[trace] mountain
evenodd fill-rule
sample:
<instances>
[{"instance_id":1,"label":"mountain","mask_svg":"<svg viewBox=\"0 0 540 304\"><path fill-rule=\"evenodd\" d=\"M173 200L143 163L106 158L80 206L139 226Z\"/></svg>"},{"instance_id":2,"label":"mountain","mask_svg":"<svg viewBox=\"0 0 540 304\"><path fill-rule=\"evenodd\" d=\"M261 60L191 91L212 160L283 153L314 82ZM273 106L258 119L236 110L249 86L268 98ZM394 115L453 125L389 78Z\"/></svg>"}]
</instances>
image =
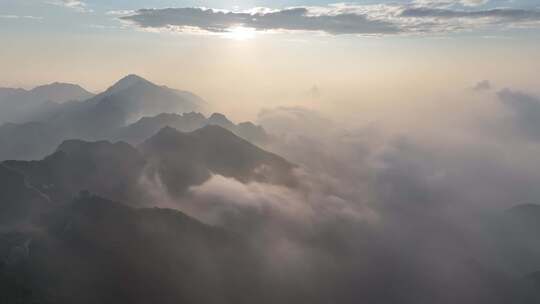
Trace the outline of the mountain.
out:
<instances>
[{"instance_id":1,"label":"mountain","mask_svg":"<svg viewBox=\"0 0 540 304\"><path fill-rule=\"evenodd\" d=\"M24 174L31 185L56 201L67 202L81 191L89 191L113 200L130 202L136 204L149 202L147 185L140 181L161 179L167 191L176 196L182 196L190 186L199 185L208 180L213 173L237 179L242 182L256 181L275 184L294 185L295 181L292 172L294 166L281 157L263 150L225 129L218 126L210 125L189 133L183 133L169 127L165 127L137 148L123 142L112 143L107 141L87 142L80 140L72 140L64 141L53 154L39 161L6 161L1 163L6 167Z\"/></svg>"},{"instance_id":2,"label":"mountain","mask_svg":"<svg viewBox=\"0 0 540 304\"><path fill-rule=\"evenodd\" d=\"M38 86L30 90L27 90L19 88L0 88L0 102L5 103L15 103L15 101L33 102L38 104L42 102L49 101L57 103L63 103L68 101L85 100L94 96L93 94L76 84L54 82L56 83Z\"/></svg>"},{"instance_id":3,"label":"mountain","mask_svg":"<svg viewBox=\"0 0 540 304\"><path fill-rule=\"evenodd\" d=\"M540 240L538 237L538 232L540 228L540 205L534 204L518 204L482 222L483 241L490 244L490 254L489 258L504 261L504 266L508 271L523 275L540 269Z\"/></svg>"},{"instance_id":4,"label":"mountain","mask_svg":"<svg viewBox=\"0 0 540 304\"><path fill-rule=\"evenodd\" d=\"M19 124L7 123L0 126L0 160L13 159L38 159L53 152L58 145L65 139L64 130L46 123L30 122L31 123Z\"/></svg>"},{"instance_id":5,"label":"mountain","mask_svg":"<svg viewBox=\"0 0 540 304\"><path fill-rule=\"evenodd\" d=\"M62 141L71 138L84 138L80 133L74 132L72 128L50 123L38 123L33 122L22 124L14 124L10 123L0 126L0 160L14 159L19 160L26 160L39 159L52 153ZM215 120L210 119L199 113L190 112L181 114L164 113L151 117L144 117L128 126L118 127L112 127L108 130L104 129L101 136L91 136L93 140L100 140L123 141L135 145L140 144L163 128L169 126L183 132L190 132L208 125L218 125ZM265 144L269 137L263 128L250 122L235 124L229 121L224 115L215 113L211 117L220 115L230 122L220 126L251 142L258 144Z\"/></svg>"},{"instance_id":6,"label":"mountain","mask_svg":"<svg viewBox=\"0 0 540 304\"><path fill-rule=\"evenodd\" d=\"M540 225L540 205L536 204L519 204L507 210L507 214L511 217L515 218L524 223L535 224Z\"/></svg>"},{"instance_id":7,"label":"mountain","mask_svg":"<svg viewBox=\"0 0 540 304\"><path fill-rule=\"evenodd\" d=\"M18 172L0 164L0 228L4 228L3 226L12 224L16 222L28 219L31 215L40 210L48 203L48 197L44 195L27 183L24 175Z\"/></svg>"},{"instance_id":8,"label":"mountain","mask_svg":"<svg viewBox=\"0 0 540 304\"><path fill-rule=\"evenodd\" d=\"M23 111L26 118L20 122L0 125L0 160L13 159L24 160L41 158L53 152L56 147L64 140L75 138L89 140L123 139L116 134L130 122L146 115L154 115L164 112L177 112L192 111L204 106L204 101L193 94L156 85L135 75L129 75L119 81L104 92L84 101L68 101L63 103L47 102L33 108L28 112ZM50 86L36 88L36 91L50 96L54 95L51 91L59 87L61 92L66 85L62 84L55 84ZM0 91L0 95L7 96L22 94L27 91L9 89ZM0 116L5 115L11 118L17 117L9 111L0 111ZM75 89L69 85L70 90Z\"/></svg>"},{"instance_id":9,"label":"mountain","mask_svg":"<svg viewBox=\"0 0 540 304\"><path fill-rule=\"evenodd\" d=\"M131 74L119 80L105 91L97 95L86 102L98 104L106 100L114 103L118 103L135 118L138 115L143 115L150 116L165 112L178 112L180 113L193 111L203 106L205 102L199 97L189 92L172 89L165 86L159 86L139 76Z\"/></svg>"},{"instance_id":10,"label":"mountain","mask_svg":"<svg viewBox=\"0 0 540 304\"><path fill-rule=\"evenodd\" d=\"M244 122L237 125L226 118L224 114L216 113L212 114L208 119L203 114L194 112L181 114L164 113L151 117L144 117L136 122L118 130L117 134L113 136L113 140L122 140L134 144L138 144L156 133L161 129L168 126L176 129L182 132L190 132L208 125L218 125L253 143L266 143L268 136L263 128L250 122Z\"/></svg>"},{"instance_id":11,"label":"mountain","mask_svg":"<svg viewBox=\"0 0 540 304\"><path fill-rule=\"evenodd\" d=\"M20 229L15 228L9 232L0 231L0 300L4 303L208 303L248 303L247 298L255 299L252 292L265 285L259 284L257 263L248 244L239 237L223 229L208 226L178 211L159 209L137 209L89 194L82 194L68 204L59 207L55 205L36 223L21 222L32 228Z\"/></svg>"},{"instance_id":12,"label":"mountain","mask_svg":"<svg viewBox=\"0 0 540 304\"><path fill-rule=\"evenodd\" d=\"M130 201L139 197L138 187L138 180L145 165L145 161L138 151L130 145L120 142L115 144L106 141L92 142L86 142L79 140L69 140L63 142L54 153L40 161L7 161L2 164L7 167L22 173L26 176L28 181L32 186L46 194L56 202L68 202L81 191L90 191L114 200Z\"/></svg>"},{"instance_id":13,"label":"mountain","mask_svg":"<svg viewBox=\"0 0 540 304\"><path fill-rule=\"evenodd\" d=\"M36 96L35 100L52 101L58 103L63 103L69 101L78 101L85 100L92 97L94 95L83 88L79 85L75 84L63 83L56 82L48 85L44 85L36 87L30 91L30 94Z\"/></svg>"},{"instance_id":14,"label":"mountain","mask_svg":"<svg viewBox=\"0 0 540 304\"><path fill-rule=\"evenodd\" d=\"M166 190L180 195L180 190L204 182L213 173L223 174L243 181L284 182L294 166L279 156L266 152L219 126L210 125L185 134L169 127L163 128L137 148L123 142L68 140L61 143L53 154L39 161L6 161L0 164L0 303L7 303L172 303L271 303L265 299L274 293L270 287L280 283L264 270L265 266L255 245L244 235L204 224L179 211L155 208L133 208L154 205L153 201L145 201L148 188L139 181L147 174L156 174L164 177ZM169 179L186 175L187 180ZM292 287L287 293L296 292Z\"/></svg>"},{"instance_id":15,"label":"mountain","mask_svg":"<svg viewBox=\"0 0 540 304\"><path fill-rule=\"evenodd\" d=\"M295 180L292 174L294 166L281 157L263 150L223 128L215 125L209 125L189 133L183 133L171 127L166 127L140 145L139 149L146 157L161 179L168 187L169 191L176 195L182 194L189 186L198 185L209 179L212 173L234 178L242 182L256 181L276 184L295 185Z\"/></svg>"},{"instance_id":16,"label":"mountain","mask_svg":"<svg viewBox=\"0 0 540 304\"><path fill-rule=\"evenodd\" d=\"M56 82L48 85L42 85L30 90L7 88L0 88L0 123L5 122L24 122L29 121L46 113L57 107L59 104L71 101L75 101L86 100L94 95L76 84L60 83Z\"/></svg>"},{"instance_id":17,"label":"mountain","mask_svg":"<svg viewBox=\"0 0 540 304\"><path fill-rule=\"evenodd\" d=\"M53 114L42 118L51 123L70 127L76 136L86 139L95 139L104 138L112 130L123 126L144 116L155 115L165 112L188 112L197 110L204 105L204 100L188 92L183 92L156 85L136 75L129 75L120 80L105 91L83 102L65 104Z\"/></svg>"}]
</instances>

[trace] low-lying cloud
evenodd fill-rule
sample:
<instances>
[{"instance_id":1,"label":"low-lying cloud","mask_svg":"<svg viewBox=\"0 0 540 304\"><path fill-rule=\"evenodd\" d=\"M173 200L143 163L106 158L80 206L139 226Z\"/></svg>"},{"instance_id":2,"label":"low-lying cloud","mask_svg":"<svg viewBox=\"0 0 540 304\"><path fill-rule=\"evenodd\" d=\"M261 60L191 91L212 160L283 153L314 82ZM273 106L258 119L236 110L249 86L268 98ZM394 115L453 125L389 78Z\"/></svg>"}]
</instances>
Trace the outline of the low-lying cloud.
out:
<instances>
[{"instance_id":1,"label":"low-lying cloud","mask_svg":"<svg viewBox=\"0 0 540 304\"><path fill-rule=\"evenodd\" d=\"M179 208L207 223L227 227L249 235L267 261L269 269L333 291L340 290L341 302L358 298L375 303L394 303L391 294L401 294L400 303L436 302L447 303L504 303L508 294L491 284L499 280L520 280L539 264L534 256L540 246L520 247L529 240L504 221L506 210L518 204L540 201L540 194L534 185L540 183L540 175L536 165L538 145L535 141L512 139L523 136L523 128L513 128L511 137L500 137L473 124L446 128L430 125L434 132L422 136L418 129L383 130L371 125L353 130L315 111L297 107L284 107L261 111L259 122L276 137L267 147L301 166L302 185L295 189L258 183L243 183L216 175L202 185L191 188L188 199L178 203ZM507 110L530 113L530 118L515 114L509 118L516 126L540 114L529 110L538 102L532 96L505 89L497 95L486 95L493 109L500 105ZM494 115L489 119L492 125L507 126L507 122ZM388 284L392 284L392 293L378 294L376 290L384 290ZM352 289L343 288L350 282L365 282ZM435 115L460 116L464 113L431 113ZM432 300L418 301L418 297L425 297Z\"/></svg>"},{"instance_id":2,"label":"low-lying cloud","mask_svg":"<svg viewBox=\"0 0 540 304\"><path fill-rule=\"evenodd\" d=\"M510 89L503 89L496 94L501 101L511 112L511 120L514 126L523 134L527 137L534 140L540 140L540 98L524 92Z\"/></svg>"},{"instance_id":3,"label":"low-lying cloud","mask_svg":"<svg viewBox=\"0 0 540 304\"><path fill-rule=\"evenodd\" d=\"M476 91L480 92L481 91L487 91L491 90L492 86L490 81L488 80L482 80L472 87L473 90Z\"/></svg>"}]
</instances>

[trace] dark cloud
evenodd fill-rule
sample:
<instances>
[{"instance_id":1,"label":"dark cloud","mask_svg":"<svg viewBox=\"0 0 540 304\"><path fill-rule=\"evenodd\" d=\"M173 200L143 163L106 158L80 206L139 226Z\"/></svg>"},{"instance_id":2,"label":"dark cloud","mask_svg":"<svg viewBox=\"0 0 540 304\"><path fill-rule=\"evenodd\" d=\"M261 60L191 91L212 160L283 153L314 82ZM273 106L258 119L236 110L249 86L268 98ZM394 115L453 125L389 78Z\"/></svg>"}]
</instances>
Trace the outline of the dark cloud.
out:
<instances>
[{"instance_id":1,"label":"dark cloud","mask_svg":"<svg viewBox=\"0 0 540 304\"><path fill-rule=\"evenodd\" d=\"M348 13L325 15L311 15L307 8L294 8L264 13L245 13L216 11L211 9L193 8L168 8L166 9L142 9L130 16L119 17L123 20L131 21L144 28L160 28L179 27L181 31L190 28L197 28L205 31L219 33L229 31L231 27L242 26L256 29L261 31L276 30L299 31L311 31L324 32L332 34L383 34L396 33L400 31L398 27L388 22L370 19L367 15Z\"/></svg>"}]
</instances>

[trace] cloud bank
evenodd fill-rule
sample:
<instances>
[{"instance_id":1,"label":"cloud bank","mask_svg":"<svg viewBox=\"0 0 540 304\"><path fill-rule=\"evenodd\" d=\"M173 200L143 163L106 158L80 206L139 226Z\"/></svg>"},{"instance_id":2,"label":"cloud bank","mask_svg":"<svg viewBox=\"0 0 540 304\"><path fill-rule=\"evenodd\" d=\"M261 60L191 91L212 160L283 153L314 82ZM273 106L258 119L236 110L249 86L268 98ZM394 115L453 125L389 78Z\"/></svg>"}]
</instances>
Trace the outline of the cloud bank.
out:
<instances>
[{"instance_id":1,"label":"cloud bank","mask_svg":"<svg viewBox=\"0 0 540 304\"><path fill-rule=\"evenodd\" d=\"M345 13L312 15L308 8L301 7L275 11L250 13L244 12L226 12L209 9L197 8L140 9L135 15L121 17L121 19L131 21L144 28L176 28L181 31L187 28L196 28L210 32L227 32L231 28L241 26L255 29L261 31L279 30L294 31L318 31L336 35L343 34L370 34L395 33L399 31L397 27L387 21L373 20L362 14L349 14Z\"/></svg>"},{"instance_id":2,"label":"cloud bank","mask_svg":"<svg viewBox=\"0 0 540 304\"><path fill-rule=\"evenodd\" d=\"M441 2L425 1L402 5L395 4L363 5L336 4L323 7L297 7L274 10L266 8L259 8L243 11L229 11L194 7L155 9L141 9L130 15L118 17L124 21L130 22L141 28L149 30L167 30L179 32L190 32L225 33L239 27L250 28L257 31L288 32L292 31L315 32L337 35L351 34L356 35L392 35L399 34L452 32L494 27L538 27L540 23L540 11L533 9L501 8L489 9L470 9L470 7L483 5L486 1L474 0L472 1L447 1ZM456 3L459 3L466 8L456 8Z\"/></svg>"},{"instance_id":3,"label":"cloud bank","mask_svg":"<svg viewBox=\"0 0 540 304\"><path fill-rule=\"evenodd\" d=\"M373 127L351 129L317 111L296 107L286 107L263 110L259 116L259 122L276 137L267 148L300 165L302 185L295 189L259 183L243 183L216 175L202 185L191 188L189 198L171 204L207 223L228 228L238 233L249 235L267 265L267 271L281 274L284 282L308 282L319 290L336 292L344 304L358 298L371 303L505 303L514 296L501 287L506 279L519 281L540 265L536 254L540 248L537 242L524 249L521 244L529 244L529 238L507 222L505 210L520 203L540 202L540 194L536 189L540 179L537 163L539 147L537 139L527 136L540 128L533 120L540 118L540 102L536 97L514 90L504 90L495 95L485 96L490 107L488 120L474 125L454 124L450 127L428 122L431 133L426 135L414 128L396 130ZM517 127L509 128L510 136L502 137L491 130L479 128L479 124L489 124L507 128L508 122ZM435 116L451 116L457 120L468 113L434 112ZM498 106L512 115L502 119L495 114ZM400 295L399 301L393 298L394 293Z\"/></svg>"}]
</instances>

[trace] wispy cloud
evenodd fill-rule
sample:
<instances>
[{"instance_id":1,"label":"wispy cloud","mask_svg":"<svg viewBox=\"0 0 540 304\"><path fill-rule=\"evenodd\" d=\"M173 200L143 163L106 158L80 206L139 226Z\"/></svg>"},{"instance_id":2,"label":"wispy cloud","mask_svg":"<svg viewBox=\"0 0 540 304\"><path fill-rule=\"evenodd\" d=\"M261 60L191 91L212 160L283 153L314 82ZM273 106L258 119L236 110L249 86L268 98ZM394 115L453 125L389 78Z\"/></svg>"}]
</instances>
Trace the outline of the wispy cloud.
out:
<instances>
[{"instance_id":1,"label":"wispy cloud","mask_svg":"<svg viewBox=\"0 0 540 304\"><path fill-rule=\"evenodd\" d=\"M417 5L428 7L442 7L463 6L470 7L479 6L487 4L490 0L415 0L413 3Z\"/></svg>"},{"instance_id":2,"label":"wispy cloud","mask_svg":"<svg viewBox=\"0 0 540 304\"><path fill-rule=\"evenodd\" d=\"M122 16L134 14L136 13L136 11L130 10L111 10L106 12L106 15L118 16Z\"/></svg>"},{"instance_id":3,"label":"wispy cloud","mask_svg":"<svg viewBox=\"0 0 540 304\"><path fill-rule=\"evenodd\" d=\"M472 87L472 90L475 91L479 92L484 91L488 91L492 89L492 86L490 81L488 80L482 80Z\"/></svg>"},{"instance_id":4,"label":"wispy cloud","mask_svg":"<svg viewBox=\"0 0 540 304\"><path fill-rule=\"evenodd\" d=\"M464 7L485 4L486 0L440 0L421 0L405 5L392 4L364 5L335 4L322 7L296 7L277 10L258 8L242 11L230 11L202 8L185 8L141 9L119 18L145 30L159 31L166 30L180 32L189 32L226 33L237 27L251 28L257 31L296 31L319 32L335 35L351 34L360 35L373 35L435 33L453 32L494 27L536 27L540 26L540 10L507 8L485 9L473 9ZM461 7L455 8L458 3Z\"/></svg>"},{"instance_id":5,"label":"wispy cloud","mask_svg":"<svg viewBox=\"0 0 540 304\"><path fill-rule=\"evenodd\" d=\"M411 8L408 8L403 11L400 16L403 17L426 18L432 18L451 19L460 18L473 19L490 18L502 21L514 22L533 21L540 21L540 11L536 10L512 9L508 8L504 8L484 10L477 10L473 11L461 10L444 9L420 7L415 7Z\"/></svg>"},{"instance_id":6,"label":"wispy cloud","mask_svg":"<svg viewBox=\"0 0 540 304\"><path fill-rule=\"evenodd\" d=\"M39 20L43 20L43 17L34 16L28 15L0 15L0 19L22 19Z\"/></svg>"},{"instance_id":7,"label":"wispy cloud","mask_svg":"<svg viewBox=\"0 0 540 304\"><path fill-rule=\"evenodd\" d=\"M66 7L75 10L79 12L90 12L94 11L92 10L87 6L86 2L79 0L50 0L52 1L47 1L47 3L54 5Z\"/></svg>"}]
</instances>

